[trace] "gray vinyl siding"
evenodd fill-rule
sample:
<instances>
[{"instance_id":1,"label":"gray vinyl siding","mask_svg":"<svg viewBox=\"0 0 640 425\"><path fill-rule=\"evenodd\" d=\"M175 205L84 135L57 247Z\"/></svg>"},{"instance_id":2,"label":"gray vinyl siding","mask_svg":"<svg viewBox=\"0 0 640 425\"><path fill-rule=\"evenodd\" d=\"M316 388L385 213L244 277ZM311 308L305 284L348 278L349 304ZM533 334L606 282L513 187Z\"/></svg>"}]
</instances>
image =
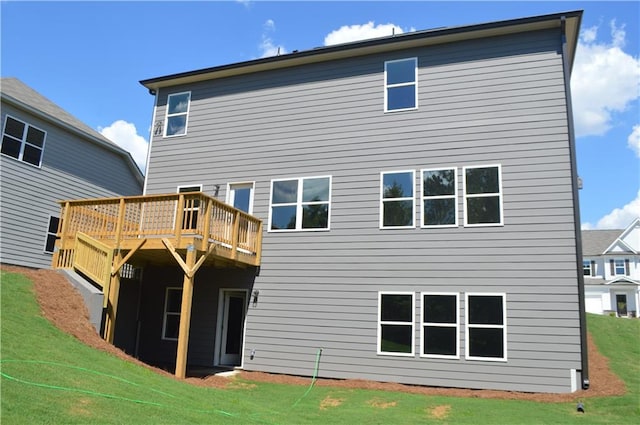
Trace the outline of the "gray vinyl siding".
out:
<instances>
[{"instance_id":1,"label":"gray vinyl siding","mask_svg":"<svg viewBox=\"0 0 640 425\"><path fill-rule=\"evenodd\" d=\"M122 159L114 153L90 144L65 130L56 127L3 102L1 120L3 129L6 114L46 131L46 137L42 164L40 168L0 154L1 178L0 235L1 240L0 263L4 263L37 268L50 268L52 255L44 251L50 214L59 217L60 213L60 206L56 201L70 199L80 199L140 194L143 189Z\"/></svg>"},{"instance_id":2,"label":"gray vinyl siding","mask_svg":"<svg viewBox=\"0 0 640 425\"><path fill-rule=\"evenodd\" d=\"M254 286L260 293L259 303L250 306L246 325L243 368L251 370L306 375L312 374L317 351L323 347L319 376L368 379L440 386L550 392L570 392L570 370L581 368L575 232L567 118L559 32L547 31L449 44L247 75L160 90L155 120L164 120L166 98L169 93L192 91L187 136L153 139L147 183L147 193L175 191L176 186L198 181L209 194L220 184L219 198L224 201L226 182L255 181L254 214L265 221L262 264ZM456 167L459 183L457 203L460 219L458 228L420 229L421 201L416 197L415 229L379 229L380 172L415 169L417 194L421 168ZM332 175L331 223L329 231L276 233L267 232L270 179ZM505 292L507 311L507 362L465 360L464 294L470 292ZM420 291L460 293L460 359L420 358ZM464 228L462 167L486 164L502 166L504 226ZM414 357L377 355L378 291L414 291L416 295ZM418 57L418 110L383 114L384 60Z\"/></svg>"}]
</instances>

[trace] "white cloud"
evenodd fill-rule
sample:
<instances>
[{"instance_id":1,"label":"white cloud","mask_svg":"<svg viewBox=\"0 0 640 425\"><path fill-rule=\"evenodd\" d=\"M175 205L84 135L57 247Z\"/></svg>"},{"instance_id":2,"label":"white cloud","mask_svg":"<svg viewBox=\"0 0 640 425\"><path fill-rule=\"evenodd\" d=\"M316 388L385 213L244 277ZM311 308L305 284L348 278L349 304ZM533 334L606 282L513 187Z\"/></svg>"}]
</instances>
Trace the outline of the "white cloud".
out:
<instances>
[{"instance_id":1,"label":"white cloud","mask_svg":"<svg viewBox=\"0 0 640 425\"><path fill-rule=\"evenodd\" d=\"M262 40L258 47L261 51L261 58L269 57L287 53L286 48L282 45L275 44L272 39L268 34L271 32L275 31L275 23L272 19L268 19L263 25L264 30L262 36Z\"/></svg>"},{"instance_id":2,"label":"white cloud","mask_svg":"<svg viewBox=\"0 0 640 425\"><path fill-rule=\"evenodd\" d=\"M343 26L338 29L333 31L326 36L324 40L324 45L326 46L356 41L393 35L394 34L401 34L404 32L402 28L392 23L374 25L374 22L371 21L362 25L347 25ZM409 31L416 31L412 27Z\"/></svg>"},{"instance_id":3,"label":"white cloud","mask_svg":"<svg viewBox=\"0 0 640 425\"><path fill-rule=\"evenodd\" d=\"M628 137L628 144L629 148L633 150L635 152L636 156L640 157L640 125L635 125L632 130L632 132Z\"/></svg>"},{"instance_id":4,"label":"white cloud","mask_svg":"<svg viewBox=\"0 0 640 425\"><path fill-rule=\"evenodd\" d=\"M583 230L596 229L624 229L633 221L640 216L640 190L636 197L636 198L621 208L616 208L608 214L603 217L594 225L590 223L585 223L581 226Z\"/></svg>"},{"instance_id":5,"label":"white cloud","mask_svg":"<svg viewBox=\"0 0 640 425\"><path fill-rule=\"evenodd\" d=\"M610 23L611 39L610 43L597 41L598 26L585 29L581 33L576 55L571 83L575 123L577 136L598 135L604 135L613 125L614 114L624 112L630 103L638 99L640 95L640 59L634 57L623 51L626 35L624 26L617 27L613 19Z\"/></svg>"},{"instance_id":6,"label":"white cloud","mask_svg":"<svg viewBox=\"0 0 640 425\"><path fill-rule=\"evenodd\" d=\"M138 165L140 169L144 171L146 163L148 144L144 137L138 135L134 124L121 120L117 120L109 126L104 128L100 127L97 129L101 134L121 147L131 153L134 160Z\"/></svg>"}]
</instances>

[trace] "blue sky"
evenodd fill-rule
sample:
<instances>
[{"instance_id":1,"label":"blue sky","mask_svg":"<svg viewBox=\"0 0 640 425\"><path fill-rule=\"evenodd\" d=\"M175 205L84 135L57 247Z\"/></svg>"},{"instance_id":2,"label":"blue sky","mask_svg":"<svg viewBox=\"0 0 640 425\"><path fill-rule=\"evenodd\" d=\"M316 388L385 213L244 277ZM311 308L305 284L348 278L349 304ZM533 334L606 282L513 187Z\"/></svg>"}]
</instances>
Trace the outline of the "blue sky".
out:
<instances>
[{"instance_id":1,"label":"blue sky","mask_svg":"<svg viewBox=\"0 0 640 425\"><path fill-rule=\"evenodd\" d=\"M365 38L409 31L472 24L580 9L584 10L580 40L572 79L579 173L585 185L580 195L582 223L584 228L623 228L640 215L640 33L640 2L554 1L443 2L427 1L321 1L206 1L174 2L164 1L56 2L1 1L0 5L1 27L1 53L0 72L3 77L17 77L49 99L125 148L143 165L145 156L154 98L139 84L139 80L237 62L283 53Z\"/></svg>"}]
</instances>

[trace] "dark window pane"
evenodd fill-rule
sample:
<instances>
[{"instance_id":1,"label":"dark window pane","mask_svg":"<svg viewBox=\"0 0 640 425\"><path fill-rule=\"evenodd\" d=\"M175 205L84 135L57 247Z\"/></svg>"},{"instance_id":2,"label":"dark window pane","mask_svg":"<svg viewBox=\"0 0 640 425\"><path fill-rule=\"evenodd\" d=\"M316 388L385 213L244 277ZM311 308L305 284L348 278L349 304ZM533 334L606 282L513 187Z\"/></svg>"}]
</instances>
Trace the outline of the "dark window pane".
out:
<instances>
[{"instance_id":1,"label":"dark window pane","mask_svg":"<svg viewBox=\"0 0 640 425\"><path fill-rule=\"evenodd\" d=\"M235 194L234 195L234 207L241 210L245 212L249 212L250 201L251 193L252 189L247 187L248 188L238 188L234 190Z\"/></svg>"},{"instance_id":2,"label":"dark window pane","mask_svg":"<svg viewBox=\"0 0 640 425\"><path fill-rule=\"evenodd\" d=\"M46 242L45 251L50 253L54 252L56 237L55 235L49 234L46 238Z\"/></svg>"},{"instance_id":3,"label":"dark window pane","mask_svg":"<svg viewBox=\"0 0 640 425\"><path fill-rule=\"evenodd\" d=\"M500 198L497 196L491 196L487 197L467 198L467 222L470 224L493 223L500 223L501 219L500 210Z\"/></svg>"},{"instance_id":4,"label":"dark window pane","mask_svg":"<svg viewBox=\"0 0 640 425\"><path fill-rule=\"evenodd\" d=\"M381 330L381 344L380 351L385 352L411 353L412 349L411 345L412 343L412 330L411 326L405 325L382 325Z\"/></svg>"},{"instance_id":5,"label":"dark window pane","mask_svg":"<svg viewBox=\"0 0 640 425\"><path fill-rule=\"evenodd\" d=\"M322 204L318 205L307 205L303 206L302 228L328 228L328 211L329 207L328 204Z\"/></svg>"},{"instance_id":6,"label":"dark window pane","mask_svg":"<svg viewBox=\"0 0 640 425\"><path fill-rule=\"evenodd\" d=\"M469 324L478 324L499 325L503 325L503 298L500 296L468 296L468 307L469 311L468 316L469 320Z\"/></svg>"},{"instance_id":7,"label":"dark window pane","mask_svg":"<svg viewBox=\"0 0 640 425\"><path fill-rule=\"evenodd\" d=\"M423 184L424 196L430 196L455 195L455 173L453 169L443 170L423 171Z\"/></svg>"},{"instance_id":8,"label":"dark window pane","mask_svg":"<svg viewBox=\"0 0 640 425\"><path fill-rule=\"evenodd\" d=\"M19 158L21 145L21 142L15 140L5 135L3 138L1 150L2 153L11 156L15 158Z\"/></svg>"},{"instance_id":9,"label":"dark window pane","mask_svg":"<svg viewBox=\"0 0 640 425\"><path fill-rule=\"evenodd\" d=\"M190 95L189 93L185 93L178 95L173 95L169 96L168 103L169 101L168 108L168 113L170 114L183 113L187 113Z\"/></svg>"},{"instance_id":10,"label":"dark window pane","mask_svg":"<svg viewBox=\"0 0 640 425\"><path fill-rule=\"evenodd\" d=\"M181 311L182 295L182 290L172 289L167 291L167 303L166 310L167 312L178 313Z\"/></svg>"},{"instance_id":11,"label":"dark window pane","mask_svg":"<svg viewBox=\"0 0 640 425\"><path fill-rule=\"evenodd\" d=\"M182 115L178 116L174 116L167 119L167 136L174 135L181 135L186 133L186 115Z\"/></svg>"},{"instance_id":12,"label":"dark window pane","mask_svg":"<svg viewBox=\"0 0 640 425\"><path fill-rule=\"evenodd\" d=\"M487 168L475 168L466 170L466 194L499 193L498 171L498 167L489 167Z\"/></svg>"},{"instance_id":13,"label":"dark window pane","mask_svg":"<svg viewBox=\"0 0 640 425\"><path fill-rule=\"evenodd\" d=\"M167 338L178 339L179 329L180 315L170 314L166 316L165 332L164 337Z\"/></svg>"},{"instance_id":14,"label":"dark window pane","mask_svg":"<svg viewBox=\"0 0 640 425\"><path fill-rule=\"evenodd\" d=\"M12 136L18 139L22 140L24 133L25 124L9 117L7 117L5 126L4 133Z\"/></svg>"},{"instance_id":15,"label":"dark window pane","mask_svg":"<svg viewBox=\"0 0 640 425\"><path fill-rule=\"evenodd\" d=\"M383 175L383 199L392 198L413 197L414 182L412 173L407 172L403 173L388 173Z\"/></svg>"},{"instance_id":16,"label":"dark window pane","mask_svg":"<svg viewBox=\"0 0 640 425\"><path fill-rule=\"evenodd\" d=\"M456 307L456 297L453 295L425 295L423 298L423 315L424 313L423 321L433 323L450 323L448 324L456 323L456 316L457 312Z\"/></svg>"},{"instance_id":17,"label":"dark window pane","mask_svg":"<svg viewBox=\"0 0 640 425\"><path fill-rule=\"evenodd\" d=\"M271 228L272 230L283 229L296 229L296 206L282 206L278 207L274 206L272 209Z\"/></svg>"},{"instance_id":18,"label":"dark window pane","mask_svg":"<svg viewBox=\"0 0 640 425\"><path fill-rule=\"evenodd\" d=\"M27 136L26 141L31 144L41 148L44 146L45 133L39 130L32 127L29 127L27 131Z\"/></svg>"},{"instance_id":19,"label":"dark window pane","mask_svg":"<svg viewBox=\"0 0 640 425\"><path fill-rule=\"evenodd\" d=\"M297 202L298 180L289 180L285 181L277 181L273 182L272 204L289 203L293 203Z\"/></svg>"},{"instance_id":20,"label":"dark window pane","mask_svg":"<svg viewBox=\"0 0 640 425\"><path fill-rule=\"evenodd\" d=\"M423 221L423 225L442 225L455 224L455 199L433 199L431 200L425 200L423 210L424 216Z\"/></svg>"},{"instance_id":21,"label":"dark window pane","mask_svg":"<svg viewBox=\"0 0 640 425\"><path fill-rule=\"evenodd\" d=\"M48 228L48 233L57 233L59 221L59 218L57 217L50 217Z\"/></svg>"},{"instance_id":22,"label":"dark window pane","mask_svg":"<svg viewBox=\"0 0 640 425\"><path fill-rule=\"evenodd\" d=\"M469 328L469 355L475 357L485 357L500 358L504 357L504 352L503 329L480 328Z\"/></svg>"},{"instance_id":23,"label":"dark window pane","mask_svg":"<svg viewBox=\"0 0 640 425\"><path fill-rule=\"evenodd\" d=\"M385 201L383 204L383 226L409 226L413 225L413 200L407 200L405 201Z\"/></svg>"},{"instance_id":24,"label":"dark window pane","mask_svg":"<svg viewBox=\"0 0 640 425\"><path fill-rule=\"evenodd\" d=\"M412 300L412 296L403 294L383 294L381 297L381 321L390 321L411 322L413 321Z\"/></svg>"},{"instance_id":25,"label":"dark window pane","mask_svg":"<svg viewBox=\"0 0 640 425\"><path fill-rule=\"evenodd\" d=\"M409 86L392 87L387 89L387 110L392 110L412 108L416 107L415 94L415 85L407 85Z\"/></svg>"},{"instance_id":26,"label":"dark window pane","mask_svg":"<svg viewBox=\"0 0 640 425\"><path fill-rule=\"evenodd\" d=\"M390 62L386 63L387 79L387 84L395 84L406 83L415 81L415 71L416 63L414 59L400 61Z\"/></svg>"},{"instance_id":27,"label":"dark window pane","mask_svg":"<svg viewBox=\"0 0 640 425\"><path fill-rule=\"evenodd\" d=\"M304 179L303 184L303 189L302 202L312 202L329 201L329 178L308 179Z\"/></svg>"},{"instance_id":28,"label":"dark window pane","mask_svg":"<svg viewBox=\"0 0 640 425\"><path fill-rule=\"evenodd\" d=\"M38 148L29 145L25 145L22 160L28 163L38 166L40 165L42 150Z\"/></svg>"},{"instance_id":29,"label":"dark window pane","mask_svg":"<svg viewBox=\"0 0 640 425\"><path fill-rule=\"evenodd\" d=\"M423 348L424 350L423 354L448 355L456 355L456 328L450 327L440 327L424 326L424 341Z\"/></svg>"}]
</instances>

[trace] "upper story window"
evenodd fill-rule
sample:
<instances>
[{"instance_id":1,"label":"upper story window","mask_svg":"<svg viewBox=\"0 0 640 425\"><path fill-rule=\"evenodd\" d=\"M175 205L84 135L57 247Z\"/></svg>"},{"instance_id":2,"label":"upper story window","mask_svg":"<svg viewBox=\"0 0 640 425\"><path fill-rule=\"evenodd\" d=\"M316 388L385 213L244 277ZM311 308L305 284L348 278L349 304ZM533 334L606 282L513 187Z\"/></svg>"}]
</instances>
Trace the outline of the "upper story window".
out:
<instances>
[{"instance_id":1,"label":"upper story window","mask_svg":"<svg viewBox=\"0 0 640 425\"><path fill-rule=\"evenodd\" d=\"M385 172L381 173L381 197L380 228L410 228L414 227L415 207L414 193L415 171L396 171L394 172Z\"/></svg>"},{"instance_id":2,"label":"upper story window","mask_svg":"<svg viewBox=\"0 0 640 425\"><path fill-rule=\"evenodd\" d=\"M417 99L417 58L408 58L399 60L389 61L385 62L385 112L394 111L410 110L418 108Z\"/></svg>"},{"instance_id":3,"label":"upper story window","mask_svg":"<svg viewBox=\"0 0 640 425\"><path fill-rule=\"evenodd\" d=\"M408 292L380 292L378 302L379 307L378 316L378 354L389 354L411 356L414 354L414 310L415 306L414 293Z\"/></svg>"},{"instance_id":4,"label":"upper story window","mask_svg":"<svg viewBox=\"0 0 640 425\"><path fill-rule=\"evenodd\" d=\"M466 355L467 359L484 360L507 360L506 303L506 294L480 294L466 293L465 297L466 319Z\"/></svg>"},{"instance_id":5,"label":"upper story window","mask_svg":"<svg viewBox=\"0 0 640 425\"><path fill-rule=\"evenodd\" d=\"M611 259L610 262L611 275L616 276L629 275L629 261L624 259Z\"/></svg>"},{"instance_id":6,"label":"upper story window","mask_svg":"<svg viewBox=\"0 0 640 425\"><path fill-rule=\"evenodd\" d=\"M450 169L422 170L422 227L457 227L458 211L456 199L457 187L457 175L455 167Z\"/></svg>"},{"instance_id":7,"label":"upper story window","mask_svg":"<svg viewBox=\"0 0 640 425\"><path fill-rule=\"evenodd\" d=\"M584 276L595 276L595 262L590 260L583 260L583 272Z\"/></svg>"},{"instance_id":8,"label":"upper story window","mask_svg":"<svg viewBox=\"0 0 640 425\"><path fill-rule=\"evenodd\" d=\"M422 293L422 315L421 344L422 347L420 355L424 357L441 357L446 358L459 356L459 317L458 312L459 308L458 293Z\"/></svg>"},{"instance_id":9,"label":"upper story window","mask_svg":"<svg viewBox=\"0 0 640 425\"><path fill-rule=\"evenodd\" d=\"M501 166L498 165L486 166L464 167L464 191L465 201L464 205L465 217L465 226L479 226L502 225L503 221Z\"/></svg>"},{"instance_id":10,"label":"upper story window","mask_svg":"<svg viewBox=\"0 0 640 425\"><path fill-rule=\"evenodd\" d=\"M59 225L59 217L54 216L50 216L49 219L46 237L45 242L44 252L49 253L53 253L55 248L55 242L57 239L57 233Z\"/></svg>"},{"instance_id":11,"label":"upper story window","mask_svg":"<svg viewBox=\"0 0 640 425\"><path fill-rule=\"evenodd\" d=\"M168 95L165 124L165 137L185 135L187 132L187 125L190 102L191 92L185 92Z\"/></svg>"},{"instance_id":12,"label":"upper story window","mask_svg":"<svg viewBox=\"0 0 640 425\"><path fill-rule=\"evenodd\" d=\"M2 144L0 149L1 153L22 161L39 167L41 165L46 135L46 132L24 122L7 115L5 120L2 139Z\"/></svg>"},{"instance_id":13,"label":"upper story window","mask_svg":"<svg viewBox=\"0 0 640 425\"><path fill-rule=\"evenodd\" d=\"M269 222L269 231L320 230L329 230L331 194L331 176L276 180L272 180L271 187Z\"/></svg>"}]
</instances>

